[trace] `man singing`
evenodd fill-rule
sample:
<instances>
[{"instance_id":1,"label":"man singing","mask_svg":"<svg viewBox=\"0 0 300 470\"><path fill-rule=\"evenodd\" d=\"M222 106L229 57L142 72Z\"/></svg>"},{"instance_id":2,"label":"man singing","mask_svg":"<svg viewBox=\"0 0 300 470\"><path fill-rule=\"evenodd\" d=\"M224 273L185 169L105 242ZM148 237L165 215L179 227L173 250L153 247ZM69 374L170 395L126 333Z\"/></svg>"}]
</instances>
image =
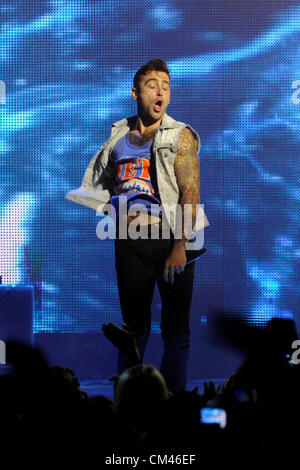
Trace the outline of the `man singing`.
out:
<instances>
[{"instance_id":1,"label":"man singing","mask_svg":"<svg viewBox=\"0 0 300 470\"><path fill-rule=\"evenodd\" d=\"M162 300L161 320L161 330L164 348L160 370L166 381L169 391L174 392L185 388L190 339L189 322L195 263L189 261L191 253L189 238L192 232L184 227L194 227L200 202L200 180L198 154L200 147L199 135L190 125L177 121L165 113L170 101L170 74L166 63L160 59L151 59L135 73L131 94L137 105L137 115L115 122L112 126L110 137L95 154L87 168L80 188L67 193L66 198L99 211L108 203L112 204L118 217L115 241L115 263L122 316L125 323L130 326L135 335L142 359L151 328L151 306L156 282ZM122 373L126 366L126 357L119 351L118 362L118 374ZM131 223L141 234L140 238L129 237ZM180 208L179 215L164 209L175 206ZM202 210L202 231L209 223ZM164 222L168 223L170 236L164 237ZM121 236L120 223L127 228L127 237ZM132 211L133 208L142 206L146 210ZM124 214L124 199L128 212Z\"/></svg>"}]
</instances>

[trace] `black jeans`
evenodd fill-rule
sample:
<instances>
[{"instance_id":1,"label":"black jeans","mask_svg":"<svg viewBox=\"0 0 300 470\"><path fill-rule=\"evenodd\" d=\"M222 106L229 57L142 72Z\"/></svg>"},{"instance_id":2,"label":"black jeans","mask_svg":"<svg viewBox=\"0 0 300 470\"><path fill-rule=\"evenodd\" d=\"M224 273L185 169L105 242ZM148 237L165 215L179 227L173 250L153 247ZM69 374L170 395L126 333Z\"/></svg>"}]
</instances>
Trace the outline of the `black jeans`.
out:
<instances>
[{"instance_id":1,"label":"black jeans","mask_svg":"<svg viewBox=\"0 0 300 470\"><path fill-rule=\"evenodd\" d=\"M169 239L115 239L115 263L121 308L124 322L130 326L135 334L142 360L151 329L151 307L155 285L157 283L162 302L161 321L161 330L164 346L164 350L160 370L170 391L184 390L186 383L186 374L189 355L190 337L189 321L193 287L194 271L194 262L187 265L181 274L174 273L174 284L167 283L162 278L164 264L173 246L173 238ZM118 375L126 369L126 359L124 354L118 352ZM190 254L187 250L187 261Z\"/></svg>"}]
</instances>

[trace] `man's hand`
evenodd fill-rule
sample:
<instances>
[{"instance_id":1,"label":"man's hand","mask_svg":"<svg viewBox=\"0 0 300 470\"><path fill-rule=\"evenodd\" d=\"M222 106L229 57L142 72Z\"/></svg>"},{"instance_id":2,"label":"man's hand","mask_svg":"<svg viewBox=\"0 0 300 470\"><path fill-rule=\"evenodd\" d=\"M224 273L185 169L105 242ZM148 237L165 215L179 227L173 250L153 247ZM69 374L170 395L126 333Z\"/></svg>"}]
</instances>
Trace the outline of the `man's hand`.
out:
<instances>
[{"instance_id":1,"label":"man's hand","mask_svg":"<svg viewBox=\"0 0 300 470\"><path fill-rule=\"evenodd\" d=\"M167 283L169 280L172 286L174 283L174 273L180 273L184 271L185 264L187 259L185 249L185 244L175 241L172 250L165 263L163 278Z\"/></svg>"}]
</instances>

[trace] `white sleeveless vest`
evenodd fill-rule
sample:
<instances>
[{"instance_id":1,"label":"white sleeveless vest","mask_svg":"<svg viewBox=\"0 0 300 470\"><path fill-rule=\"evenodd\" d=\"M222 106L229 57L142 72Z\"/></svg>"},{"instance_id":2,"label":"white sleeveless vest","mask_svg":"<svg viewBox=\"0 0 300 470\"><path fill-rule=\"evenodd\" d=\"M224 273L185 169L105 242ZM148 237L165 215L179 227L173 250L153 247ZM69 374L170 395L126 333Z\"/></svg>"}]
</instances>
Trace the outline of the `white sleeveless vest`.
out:
<instances>
[{"instance_id":1,"label":"white sleeveless vest","mask_svg":"<svg viewBox=\"0 0 300 470\"><path fill-rule=\"evenodd\" d=\"M114 186L116 169L110 157L111 152L118 140L130 130L136 123L137 119L137 115L117 121L112 125L110 137L103 144L90 161L86 170L80 187L68 192L65 196L65 198L74 202L91 208L97 211L101 205L108 203L111 197L114 193ZM189 125L174 119L165 113L162 118L162 122L156 133L151 149L154 154L155 160L157 179L157 183L162 204L172 205L178 203L180 194L174 170L174 162L176 155L178 144L179 135L184 127L188 127L192 133L195 139L197 151L199 154L201 144L199 136L195 130ZM170 227L173 233L175 232L175 219L174 215L171 211L167 216ZM210 225L203 211L203 218L201 224L204 228Z\"/></svg>"}]
</instances>

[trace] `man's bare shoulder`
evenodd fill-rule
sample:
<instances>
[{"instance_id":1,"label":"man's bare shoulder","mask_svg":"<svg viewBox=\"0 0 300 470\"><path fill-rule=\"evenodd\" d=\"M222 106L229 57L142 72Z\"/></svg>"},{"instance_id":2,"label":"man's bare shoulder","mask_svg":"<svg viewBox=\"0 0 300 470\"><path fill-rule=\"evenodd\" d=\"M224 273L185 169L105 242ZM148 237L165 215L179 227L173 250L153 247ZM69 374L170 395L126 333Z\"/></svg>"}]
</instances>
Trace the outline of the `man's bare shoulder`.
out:
<instances>
[{"instance_id":1,"label":"man's bare shoulder","mask_svg":"<svg viewBox=\"0 0 300 470\"><path fill-rule=\"evenodd\" d=\"M190 129L185 126L180 133L178 143L178 147L174 163L174 168L178 186L182 195L181 203L199 203L200 172L197 151L195 143L195 139Z\"/></svg>"},{"instance_id":2,"label":"man's bare shoulder","mask_svg":"<svg viewBox=\"0 0 300 470\"><path fill-rule=\"evenodd\" d=\"M195 139L191 131L188 127L184 127L180 133L178 141L178 145L177 154L176 156L180 156L187 155L197 156L195 141Z\"/></svg>"}]
</instances>

